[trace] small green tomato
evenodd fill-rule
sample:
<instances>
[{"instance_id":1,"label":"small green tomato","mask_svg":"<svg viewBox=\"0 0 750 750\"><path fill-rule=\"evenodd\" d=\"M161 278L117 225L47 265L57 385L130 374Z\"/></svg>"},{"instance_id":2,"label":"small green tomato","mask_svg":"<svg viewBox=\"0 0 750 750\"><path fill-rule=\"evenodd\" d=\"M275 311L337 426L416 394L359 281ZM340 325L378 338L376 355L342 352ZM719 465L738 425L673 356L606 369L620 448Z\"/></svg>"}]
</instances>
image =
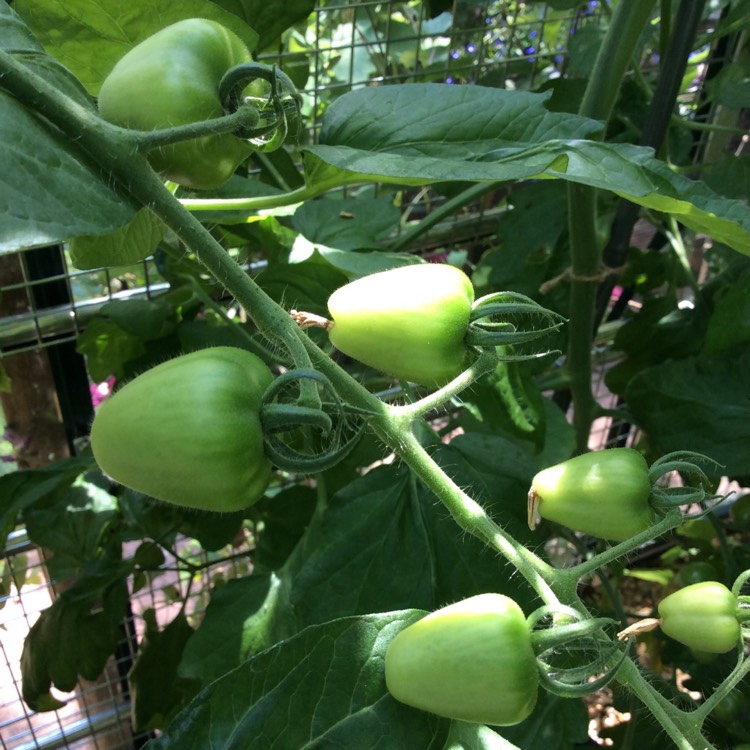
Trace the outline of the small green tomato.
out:
<instances>
[{"instance_id":1,"label":"small green tomato","mask_svg":"<svg viewBox=\"0 0 750 750\"><path fill-rule=\"evenodd\" d=\"M398 633L390 643L385 657L385 675L387 687L392 696L402 703L451 719L502 726L517 724L529 716L536 703L538 687L537 668L528 625L521 609L513 600L501 594L481 594L435 611Z\"/></svg>"},{"instance_id":2,"label":"small green tomato","mask_svg":"<svg viewBox=\"0 0 750 750\"><path fill-rule=\"evenodd\" d=\"M679 589L662 600L658 606L661 630L675 640L689 647L705 653L725 653L737 647L741 636L741 628L737 618L738 598L722 583L714 581L704 581Z\"/></svg>"},{"instance_id":3,"label":"small green tomato","mask_svg":"<svg viewBox=\"0 0 750 750\"><path fill-rule=\"evenodd\" d=\"M529 495L530 513L530 524L533 528L536 512L543 518L560 524L574 530L608 540L623 541L648 528L654 523L655 517L648 501L651 490L647 463L641 454L631 448L615 448L586 453L540 471L533 479Z\"/></svg>"}]
</instances>

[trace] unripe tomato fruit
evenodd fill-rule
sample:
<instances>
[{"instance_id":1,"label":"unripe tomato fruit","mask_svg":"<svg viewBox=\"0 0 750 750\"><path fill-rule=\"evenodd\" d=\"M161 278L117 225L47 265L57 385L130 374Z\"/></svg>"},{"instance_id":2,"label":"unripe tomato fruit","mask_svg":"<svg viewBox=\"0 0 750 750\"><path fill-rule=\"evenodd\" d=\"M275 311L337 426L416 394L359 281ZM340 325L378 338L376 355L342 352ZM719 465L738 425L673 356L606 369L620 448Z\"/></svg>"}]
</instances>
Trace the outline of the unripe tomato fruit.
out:
<instances>
[{"instance_id":1,"label":"unripe tomato fruit","mask_svg":"<svg viewBox=\"0 0 750 750\"><path fill-rule=\"evenodd\" d=\"M622 541L650 527L654 522L654 513L648 502L651 489L647 463L641 454L631 448L615 448L582 454L536 473L532 481L532 491L539 497L538 512L540 516L574 530L608 540Z\"/></svg>"},{"instance_id":2,"label":"unripe tomato fruit","mask_svg":"<svg viewBox=\"0 0 750 750\"><path fill-rule=\"evenodd\" d=\"M130 381L100 406L91 428L91 444L94 456L101 469L117 482L148 495L181 506L212 511L231 512L246 508L263 496L273 468L264 454L259 410L262 394L274 378L266 365L251 352L231 347L215 347L180 356L156 366Z\"/></svg>"},{"instance_id":3,"label":"unripe tomato fruit","mask_svg":"<svg viewBox=\"0 0 750 750\"><path fill-rule=\"evenodd\" d=\"M736 615L738 603L736 596L723 584L715 581L707 581L687 586L674 592L661 601L658 606L661 630L675 640L689 647L703 652L716 654L728 652L737 646L741 635L741 628Z\"/></svg>"},{"instance_id":4,"label":"unripe tomato fruit","mask_svg":"<svg viewBox=\"0 0 750 750\"><path fill-rule=\"evenodd\" d=\"M697 583L708 581L716 581L720 579L717 570L711 563L704 561L694 561L684 565L679 569L675 578L675 582L680 588Z\"/></svg>"},{"instance_id":5,"label":"unripe tomato fruit","mask_svg":"<svg viewBox=\"0 0 750 750\"><path fill-rule=\"evenodd\" d=\"M198 122L222 116L224 112L218 91L219 83L228 68L251 61L251 55L243 41L232 31L211 20L194 18L180 21L164 28L135 46L119 60L102 84L98 97L99 112L106 120L124 127L146 131ZM148 158L154 169L168 179L191 188L202 189L215 188L227 181L236 169L253 151L252 145L229 132L176 143L150 151Z\"/></svg>"},{"instance_id":6,"label":"unripe tomato fruit","mask_svg":"<svg viewBox=\"0 0 750 750\"><path fill-rule=\"evenodd\" d=\"M729 509L729 514L732 522L739 530L746 530L750 529L750 493L740 497L732 503Z\"/></svg>"},{"instance_id":7,"label":"unripe tomato fruit","mask_svg":"<svg viewBox=\"0 0 750 750\"><path fill-rule=\"evenodd\" d=\"M397 268L360 278L336 290L328 299L328 308L333 321L329 333L332 344L343 353L387 374L412 382L432 387L443 385L459 374L470 363L470 353L464 342L474 296L473 287L468 277L457 267L438 264L417 264Z\"/></svg>"},{"instance_id":8,"label":"unripe tomato fruit","mask_svg":"<svg viewBox=\"0 0 750 750\"><path fill-rule=\"evenodd\" d=\"M395 699L408 705L451 719L502 726L517 724L529 716L536 703L538 687L537 668L528 625L521 609L514 601L501 594L481 594L447 606L430 614L398 633L388 646L385 659L385 677L388 690Z\"/></svg>"}]
</instances>

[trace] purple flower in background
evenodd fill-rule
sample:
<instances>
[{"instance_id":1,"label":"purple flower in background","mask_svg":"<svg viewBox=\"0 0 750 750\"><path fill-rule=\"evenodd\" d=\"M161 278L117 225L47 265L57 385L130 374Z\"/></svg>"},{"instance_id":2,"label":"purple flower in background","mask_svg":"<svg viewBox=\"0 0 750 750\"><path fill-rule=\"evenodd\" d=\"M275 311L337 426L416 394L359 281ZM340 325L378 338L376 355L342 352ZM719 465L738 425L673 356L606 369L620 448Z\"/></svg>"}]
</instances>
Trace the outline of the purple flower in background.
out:
<instances>
[{"instance_id":1,"label":"purple flower in background","mask_svg":"<svg viewBox=\"0 0 750 750\"><path fill-rule=\"evenodd\" d=\"M95 384L90 385L90 392L93 406L97 407L111 394L115 381L115 376L110 376L105 381Z\"/></svg>"},{"instance_id":2,"label":"purple flower in background","mask_svg":"<svg viewBox=\"0 0 750 750\"><path fill-rule=\"evenodd\" d=\"M467 53L471 54L475 54L476 50L475 44L471 43L467 43L465 48Z\"/></svg>"}]
</instances>

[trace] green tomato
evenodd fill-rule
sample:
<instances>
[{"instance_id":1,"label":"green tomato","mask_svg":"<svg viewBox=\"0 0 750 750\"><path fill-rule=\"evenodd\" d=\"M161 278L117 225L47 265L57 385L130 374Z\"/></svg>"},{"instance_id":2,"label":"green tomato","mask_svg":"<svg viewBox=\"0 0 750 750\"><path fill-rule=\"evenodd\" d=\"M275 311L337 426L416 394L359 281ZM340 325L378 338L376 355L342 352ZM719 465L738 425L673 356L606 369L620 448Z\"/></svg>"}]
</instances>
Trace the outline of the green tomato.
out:
<instances>
[{"instance_id":1,"label":"green tomato","mask_svg":"<svg viewBox=\"0 0 750 750\"><path fill-rule=\"evenodd\" d=\"M740 497L732 503L729 509L729 514L734 526L741 530L746 530L750 529L750 493Z\"/></svg>"},{"instance_id":2,"label":"green tomato","mask_svg":"<svg viewBox=\"0 0 750 750\"><path fill-rule=\"evenodd\" d=\"M102 84L98 98L99 112L106 120L124 127L146 131L188 124L222 116L224 112L218 91L220 81L227 69L251 60L250 53L242 40L230 30L211 20L195 18L181 21L166 27L135 46L119 60ZM252 145L229 132L180 142L151 151L148 158L154 169L167 179L195 189L215 188L227 181L237 168L253 151Z\"/></svg>"},{"instance_id":3,"label":"green tomato","mask_svg":"<svg viewBox=\"0 0 750 750\"><path fill-rule=\"evenodd\" d=\"M514 601L500 594L481 594L445 607L430 614L398 633L388 646L385 659L385 680L390 694L400 702L451 719L502 726L517 724L529 716L536 703L538 687L537 668L528 625L521 609Z\"/></svg>"},{"instance_id":4,"label":"green tomato","mask_svg":"<svg viewBox=\"0 0 750 750\"><path fill-rule=\"evenodd\" d=\"M464 342L475 292L470 280L461 270L450 265L432 264L416 264L373 274L356 280L336 290L327 301L333 323L329 331L331 343L343 353L389 375L426 386L437 387L457 376L470 362L470 353Z\"/></svg>"},{"instance_id":5,"label":"green tomato","mask_svg":"<svg viewBox=\"0 0 750 750\"><path fill-rule=\"evenodd\" d=\"M675 640L689 647L703 652L716 654L728 652L738 645L741 635L741 628L736 616L738 602L736 596L722 583L714 581L705 581L684 587L664 598L658 605L658 613L661 620L660 626L663 632Z\"/></svg>"},{"instance_id":6,"label":"green tomato","mask_svg":"<svg viewBox=\"0 0 750 750\"><path fill-rule=\"evenodd\" d=\"M678 571L676 578L676 582L680 588L697 583L708 581L717 581L719 578L716 568L711 564L705 561L693 561L682 566Z\"/></svg>"},{"instance_id":7,"label":"green tomato","mask_svg":"<svg viewBox=\"0 0 750 750\"><path fill-rule=\"evenodd\" d=\"M650 527L654 522L654 513L648 502L651 486L648 475L648 465L641 454L631 448L614 448L580 455L541 471L533 477L530 499L537 498L539 516L574 530L609 540L622 541Z\"/></svg>"},{"instance_id":8,"label":"green tomato","mask_svg":"<svg viewBox=\"0 0 750 750\"><path fill-rule=\"evenodd\" d=\"M164 501L190 508L230 512L248 507L262 497L270 479L272 467L263 450L263 439L259 411L262 395L274 378L266 365L251 352L232 347L215 347L184 355L158 365L130 381L99 407L91 428L91 444L94 456L101 469L117 482Z\"/></svg>"}]
</instances>

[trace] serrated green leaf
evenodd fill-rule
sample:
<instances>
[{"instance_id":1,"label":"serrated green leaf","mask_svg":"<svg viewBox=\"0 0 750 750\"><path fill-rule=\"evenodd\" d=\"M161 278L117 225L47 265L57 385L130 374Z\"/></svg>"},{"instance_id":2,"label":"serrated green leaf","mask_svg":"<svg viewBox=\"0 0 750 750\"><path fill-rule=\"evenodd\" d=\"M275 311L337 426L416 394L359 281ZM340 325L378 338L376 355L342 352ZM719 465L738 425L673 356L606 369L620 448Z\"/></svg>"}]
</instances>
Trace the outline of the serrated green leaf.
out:
<instances>
[{"instance_id":1,"label":"serrated green leaf","mask_svg":"<svg viewBox=\"0 0 750 750\"><path fill-rule=\"evenodd\" d=\"M83 160L68 139L9 95L0 92L0 107L4 115L0 119L0 140L3 144L3 167L0 171L0 204L3 208L3 220L0 232L0 254L31 247L54 244L78 234L98 234L109 231L128 222L136 210L114 190L97 168ZM6 2L0 5L0 48L12 54L27 67L83 106L93 109L93 103L74 76L56 60L46 55L42 47Z\"/></svg>"},{"instance_id":2,"label":"serrated green leaf","mask_svg":"<svg viewBox=\"0 0 750 750\"><path fill-rule=\"evenodd\" d=\"M94 468L95 464L92 455L87 453L63 460L42 468L13 472L0 477L0 496L3 500L0 506L0 548L4 549L8 534L16 525L20 515L24 509L36 503L53 501L57 497L66 492L78 476Z\"/></svg>"},{"instance_id":3,"label":"serrated green leaf","mask_svg":"<svg viewBox=\"0 0 750 750\"><path fill-rule=\"evenodd\" d=\"M134 264L148 257L154 252L165 233L164 225L148 208L141 208L128 223L106 234L82 235L72 238L69 244L72 263L76 268L84 270L110 266L125 266Z\"/></svg>"},{"instance_id":4,"label":"serrated green leaf","mask_svg":"<svg viewBox=\"0 0 750 750\"><path fill-rule=\"evenodd\" d=\"M315 0L297 0L293 3L283 0L216 0L216 4L236 13L237 6L241 7L245 19L259 35L257 46L260 52L278 39L282 32L299 22L304 20L315 8Z\"/></svg>"},{"instance_id":5,"label":"serrated green leaf","mask_svg":"<svg viewBox=\"0 0 750 750\"><path fill-rule=\"evenodd\" d=\"M739 345L750 342L750 269L743 274L722 293L717 300L712 314L709 320L704 342L704 349L707 355L713 356Z\"/></svg>"},{"instance_id":6,"label":"serrated green leaf","mask_svg":"<svg viewBox=\"0 0 750 750\"><path fill-rule=\"evenodd\" d=\"M78 574L89 561L100 559L111 544L110 531L117 520L117 503L113 496L95 485L78 478L67 491L45 502L27 507L22 514L30 538L35 544L53 553L47 563L51 576L56 580L66 580Z\"/></svg>"},{"instance_id":7,"label":"serrated green leaf","mask_svg":"<svg viewBox=\"0 0 750 750\"><path fill-rule=\"evenodd\" d=\"M257 275L256 281L260 287L276 301L287 309L298 309L322 315L327 315L327 300L334 290L348 281L347 276L331 266L310 261L292 265L279 265L270 267Z\"/></svg>"},{"instance_id":8,"label":"serrated green leaf","mask_svg":"<svg viewBox=\"0 0 750 750\"><path fill-rule=\"evenodd\" d=\"M161 299L133 299L131 300L113 300L106 303L100 308L100 315L112 321L124 332L140 339L151 340L162 338L176 329L178 322L178 313L174 306Z\"/></svg>"},{"instance_id":9,"label":"serrated green leaf","mask_svg":"<svg viewBox=\"0 0 750 750\"><path fill-rule=\"evenodd\" d=\"M142 339L124 331L115 322L101 318L93 318L79 337L77 343L77 351L86 357L87 367L90 376L96 382L102 382L112 375L117 379L125 376L127 363L143 355L146 350Z\"/></svg>"},{"instance_id":10,"label":"serrated green leaf","mask_svg":"<svg viewBox=\"0 0 750 750\"><path fill-rule=\"evenodd\" d=\"M79 676L93 681L100 675L120 636L119 625L124 614L128 596L125 581L129 568L114 564L107 574L90 579L80 579L55 600L49 608L43 611L30 630L25 640L21 658L22 694L27 705L34 710L52 710L60 706L52 696L49 691L52 685L65 692L74 689Z\"/></svg>"},{"instance_id":11,"label":"serrated green leaf","mask_svg":"<svg viewBox=\"0 0 750 750\"><path fill-rule=\"evenodd\" d=\"M355 748L359 750L397 750L404 748L436 750L445 746L450 722L398 703L387 694L384 680L383 661L386 647L396 633L423 615L420 611L405 611L339 619L309 628L248 660L204 689L184 711L178 714L162 736L147 745L148 750L196 750L247 747L269 746L309 750L316 748Z\"/></svg>"},{"instance_id":12,"label":"serrated green leaf","mask_svg":"<svg viewBox=\"0 0 750 750\"><path fill-rule=\"evenodd\" d=\"M0 92L0 106L4 114L0 121L0 142L4 143L4 164L0 174L0 204L5 206L0 239L0 254L36 246L56 244L78 234L101 234L127 223L134 214L134 209L109 186L105 177L81 160L65 137L56 131L46 128L41 121L14 99Z\"/></svg>"}]
</instances>

